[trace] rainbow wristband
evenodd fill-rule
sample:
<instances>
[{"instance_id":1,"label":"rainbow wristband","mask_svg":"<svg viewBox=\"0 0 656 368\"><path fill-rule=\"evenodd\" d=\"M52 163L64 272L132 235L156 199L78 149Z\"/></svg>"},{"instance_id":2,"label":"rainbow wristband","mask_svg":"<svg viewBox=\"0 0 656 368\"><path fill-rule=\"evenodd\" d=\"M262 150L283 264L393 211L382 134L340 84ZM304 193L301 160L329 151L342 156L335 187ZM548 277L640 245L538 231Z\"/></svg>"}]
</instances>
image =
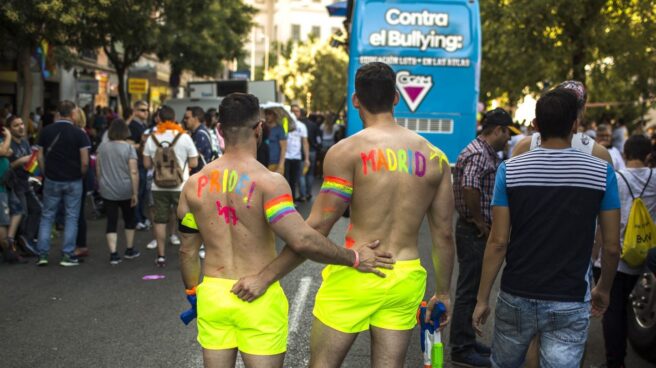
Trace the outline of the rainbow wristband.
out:
<instances>
[{"instance_id":1,"label":"rainbow wristband","mask_svg":"<svg viewBox=\"0 0 656 368\"><path fill-rule=\"evenodd\" d=\"M354 252L355 256L355 260L352 267L355 268L357 268L360 264L359 254L356 250L352 249L350 249Z\"/></svg>"}]
</instances>

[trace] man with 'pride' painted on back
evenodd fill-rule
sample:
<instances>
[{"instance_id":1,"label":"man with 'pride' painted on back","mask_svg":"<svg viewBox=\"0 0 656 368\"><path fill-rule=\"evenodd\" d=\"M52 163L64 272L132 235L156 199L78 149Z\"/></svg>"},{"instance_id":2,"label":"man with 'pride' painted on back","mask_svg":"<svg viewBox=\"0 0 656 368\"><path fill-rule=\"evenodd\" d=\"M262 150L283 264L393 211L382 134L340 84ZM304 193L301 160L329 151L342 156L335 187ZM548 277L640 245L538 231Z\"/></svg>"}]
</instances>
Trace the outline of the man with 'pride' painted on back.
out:
<instances>
[{"instance_id":1,"label":"man with 'pride' painted on back","mask_svg":"<svg viewBox=\"0 0 656 368\"><path fill-rule=\"evenodd\" d=\"M198 340L203 348L205 367L234 367L237 351L241 352L244 361L248 367L282 367L286 349L288 302L279 283L272 285L264 295L253 303L244 302L230 289L240 277L258 272L276 257L275 235L280 236L294 251L318 262L332 263L355 268L359 271L381 273L373 267L391 267L392 259L388 252L373 250L379 242L358 246L350 250L335 245L305 223L294 207L290 189L284 177L268 170L256 160L257 145L261 142L262 128L258 99L251 95L235 93L223 98L219 111L222 134L225 139L225 153L189 179L182 190L178 207L179 229L182 236L181 257L181 269L187 295L197 298ZM204 277L200 284L200 262L198 254L201 242L205 243L206 255L203 272Z\"/></svg>"},{"instance_id":2,"label":"man with 'pride' painted on back","mask_svg":"<svg viewBox=\"0 0 656 368\"><path fill-rule=\"evenodd\" d=\"M449 164L445 155L425 139L395 123L392 109L399 100L394 71L384 63L372 63L361 66L356 76L353 104L359 111L366 129L353 136L342 140L329 150L324 161L324 183L306 222L326 236L350 203L351 207L351 224L347 232L345 244L347 248L363 241L380 240L380 248L392 253L396 260L393 270L382 270L387 277L383 278L358 273L341 266L327 266L323 272L323 282L316 298L311 343L311 367L339 367L359 332L370 330L372 338L371 366L402 367L412 331L416 323L416 312L426 291L426 272L419 262L418 233L423 219L427 214L432 238L437 291L429 303L430 310L440 300L448 307L454 248L452 229L454 203ZM275 261L257 275L242 279L235 287L250 300L259 295L272 282L279 279L302 262L302 258L287 247Z\"/></svg>"}]
</instances>

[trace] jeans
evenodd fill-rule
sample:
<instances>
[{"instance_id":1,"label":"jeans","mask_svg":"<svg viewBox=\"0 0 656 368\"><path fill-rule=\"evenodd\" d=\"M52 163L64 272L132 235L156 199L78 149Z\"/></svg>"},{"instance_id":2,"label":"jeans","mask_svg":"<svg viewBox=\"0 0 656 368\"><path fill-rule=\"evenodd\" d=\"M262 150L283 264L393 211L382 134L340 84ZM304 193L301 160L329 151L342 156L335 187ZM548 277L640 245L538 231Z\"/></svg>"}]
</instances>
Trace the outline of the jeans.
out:
<instances>
[{"instance_id":1,"label":"jeans","mask_svg":"<svg viewBox=\"0 0 656 368\"><path fill-rule=\"evenodd\" d=\"M628 298L640 276L638 275L632 275L617 271L614 279L610 294L609 306L603 316L602 323L607 366L609 368L624 367L624 360L626 355L627 343L627 331L628 325L627 321L628 307ZM595 282L600 278L601 271L598 267L593 268Z\"/></svg>"},{"instance_id":2,"label":"jeans","mask_svg":"<svg viewBox=\"0 0 656 368\"><path fill-rule=\"evenodd\" d=\"M297 192L296 187L300 180L301 175L302 177L303 162L302 160L290 159L285 159L285 175L292 192L292 196L295 200L297 197Z\"/></svg>"},{"instance_id":3,"label":"jeans","mask_svg":"<svg viewBox=\"0 0 656 368\"><path fill-rule=\"evenodd\" d=\"M314 181L315 168L316 164L317 156L317 151L309 151L309 157L310 165L308 171L304 176L301 171L300 180L300 191L302 197L307 197L312 195L312 189Z\"/></svg>"},{"instance_id":4,"label":"jeans","mask_svg":"<svg viewBox=\"0 0 656 368\"><path fill-rule=\"evenodd\" d=\"M472 317L476 303L482 268L486 239L477 237L479 232L475 225L459 219L456 225L456 242L459 272L451 325L450 342L452 353L461 353L473 348L476 338L472 325Z\"/></svg>"},{"instance_id":5,"label":"jeans","mask_svg":"<svg viewBox=\"0 0 656 368\"><path fill-rule=\"evenodd\" d=\"M539 336L540 340L539 366L545 368L579 368L585 348L588 332L590 313L590 302L564 302L529 299L512 295L501 291L498 297L495 312L495 321L491 360L493 367L513 368L523 366L527 349L534 336Z\"/></svg>"},{"instance_id":6,"label":"jeans","mask_svg":"<svg viewBox=\"0 0 656 368\"><path fill-rule=\"evenodd\" d=\"M147 204L147 188L148 190L147 181L147 170L142 167L138 168L139 177L138 200L137 206L135 208L135 217L137 223L144 223L147 218L145 212Z\"/></svg>"},{"instance_id":7,"label":"jeans","mask_svg":"<svg viewBox=\"0 0 656 368\"><path fill-rule=\"evenodd\" d=\"M82 180L63 182L46 179L44 184L43 193L43 207L41 220L39 228L39 234L37 248L40 255L47 255L50 248L50 239L52 227L59 204L63 201L65 208L65 225L62 252L67 255L73 255L76 240L83 187Z\"/></svg>"}]
</instances>

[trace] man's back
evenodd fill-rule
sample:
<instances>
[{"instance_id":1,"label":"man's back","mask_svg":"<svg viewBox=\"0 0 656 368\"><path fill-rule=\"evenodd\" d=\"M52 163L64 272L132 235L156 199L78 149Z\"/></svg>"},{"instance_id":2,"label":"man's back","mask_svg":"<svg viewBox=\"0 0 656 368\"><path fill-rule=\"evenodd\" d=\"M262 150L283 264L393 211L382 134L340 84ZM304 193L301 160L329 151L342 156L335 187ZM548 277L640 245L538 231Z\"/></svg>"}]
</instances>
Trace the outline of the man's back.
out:
<instances>
[{"instance_id":1,"label":"man's back","mask_svg":"<svg viewBox=\"0 0 656 368\"><path fill-rule=\"evenodd\" d=\"M328 160L338 161L353 173L353 192L351 206L351 228L347 234L347 245L370 239L381 239L381 248L393 253L400 260L418 258L417 242L419 227L434 198L443 174L442 163L447 160L444 154L419 135L397 125L389 125L382 127L370 127L352 137L342 140L330 150Z\"/></svg>"},{"instance_id":2,"label":"man's back","mask_svg":"<svg viewBox=\"0 0 656 368\"><path fill-rule=\"evenodd\" d=\"M175 139L179 135L181 135L173 147L177 163L182 170L183 179L182 177L183 184L188 179L189 175L189 169L188 160L193 157L197 157L198 153L190 136L185 133L172 130L166 130L163 132L153 132L148 138L145 145L143 154L154 159L158 148L153 138L154 135L163 147L169 146ZM152 189L158 191L180 191L183 185L173 188L160 188L154 182L152 188Z\"/></svg>"},{"instance_id":3,"label":"man's back","mask_svg":"<svg viewBox=\"0 0 656 368\"><path fill-rule=\"evenodd\" d=\"M85 133L68 121L59 121L44 128L38 140L38 145L43 148L43 155L46 166L45 176L49 179L59 181L69 181L81 179L82 175L81 166L80 149L90 147L90 143Z\"/></svg>"},{"instance_id":4,"label":"man's back","mask_svg":"<svg viewBox=\"0 0 656 368\"><path fill-rule=\"evenodd\" d=\"M615 177L612 167L608 163L572 148L557 150L539 148L507 161L499 169L493 205L509 206L512 227L506 260L507 264L503 274L501 287L503 291L522 297L562 301L584 301L589 290L586 277L593 243L597 215L614 201L607 194L607 186L614 185Z\"/></svg>"},{"instance_id":5,"label":"man's back","mask_svg":"<svg viewBox=\"0 0 656 368\"><path fill-rule=\"evenodd\" d=\"M242 276L256 273L269 263L276 256L274 235L267 221L267 215L273 216L269 221L275 221L275 211L282 209L280 205L264 203L263 189L271 185L272 176L279 174L272 173L254 159L242 160L232 160L225 155L205 166L199 173L192 176L185 187L183 194L195 218L206 248L206 255L204 273L209 276L236 279Z\"/></svg>"}]
</instances>

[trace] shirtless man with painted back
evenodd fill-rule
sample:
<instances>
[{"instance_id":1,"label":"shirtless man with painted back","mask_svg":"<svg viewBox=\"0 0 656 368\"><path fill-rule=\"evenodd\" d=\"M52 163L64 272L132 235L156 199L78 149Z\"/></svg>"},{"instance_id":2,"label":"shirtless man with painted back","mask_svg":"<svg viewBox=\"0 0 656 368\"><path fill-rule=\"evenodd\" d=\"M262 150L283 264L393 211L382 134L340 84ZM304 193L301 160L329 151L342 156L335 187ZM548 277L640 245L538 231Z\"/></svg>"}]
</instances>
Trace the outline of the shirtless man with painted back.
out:
<instances>
[{"instance_id":1,"label":"shirtless man with painted back","mask_svg":"<svg viewBox=\"0 0 656 368\"><path fill-rule=\"evenodd\" d=\"M198 340L203 348L205 367L223 367L234 366L238 350L248 367L282 367L287 340L287 300L279 283L272 285L264 295L254 303L244 302L230 291L238 278L260 271L276 257L274 233L282 238L295 252L319 262L332 263L357 268L356 272L381 272L376 267L391 267L391 254L373 250L379 242L354 247L351 251L335 245L305 223L294 207L289 186L281 175L269 171L256 160L257 145L262 135L262 122L257 98L251 95L236 93L223 98L219 111L221 128L226 144L224 155L206 166L187 181L181 193L178 210L179 226L182 237L181 256L181 269L187 295L197 295ZM203 271L204 277L199 285L200 263L198 253L201 241L205 243L206 255Z\"/></svg>"},{"instance_id":2,"label":"shirtless man with painted back","mask_svg":"<svg viewBox=\"0 0 656 368\"><path fill-rule=\"evenodd\" d=\"M350 204L351 208L351 224L346 235L345 247L374 239L380 239L380 249L391 252L396 260L393 270L382 270L388 276L384 279L369 275L360 275L340 266L328 266L322 271L323 283L316 296L311 344L311 367L340 367L358 333L370 330L372 338L371 358L373 367L402 367L412 331L416 323L416 312L425 293L426 273L419 260L419 228L427 215L432 238L432 250L436 279L436 295L431 298L429 308L439 300L449 307L449 293L454 251L452 232L454 204L450 170L446 156L422 137L396 124L393 114L394 105L399 101L394 71L383 62L363 65L357 72L353 100L366 129L353 136L342 140L330 149L324 161L324 183L306 222L326 236ZM252 300L271 282L278 279L302 262L302 258L286 247L279 257L257 276L241 279L235 288L248 300Z\"/></svg>"}]
</instances>

